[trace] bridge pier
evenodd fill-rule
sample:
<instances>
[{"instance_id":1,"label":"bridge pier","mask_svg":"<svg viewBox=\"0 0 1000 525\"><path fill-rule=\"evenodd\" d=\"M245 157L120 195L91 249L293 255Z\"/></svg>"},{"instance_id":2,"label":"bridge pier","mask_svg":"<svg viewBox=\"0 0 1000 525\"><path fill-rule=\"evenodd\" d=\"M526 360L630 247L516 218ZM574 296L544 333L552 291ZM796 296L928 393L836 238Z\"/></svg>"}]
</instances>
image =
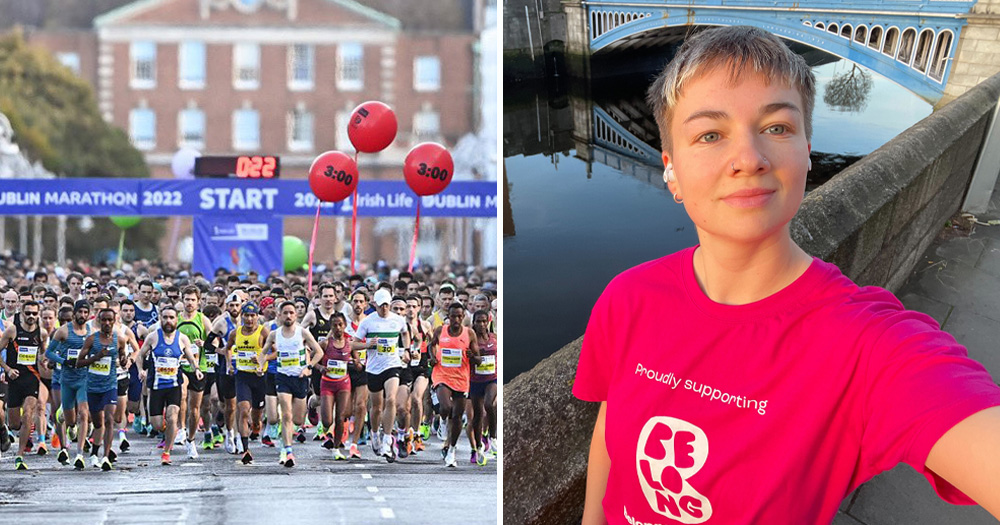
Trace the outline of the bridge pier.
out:
<instances>
[{"instance_id":1,"label":"bridge pier","mask_svg":"<svg viewBox=\"0 0 1000 525\"><path fill-rule=\"evenodd\" d=\"M1000 7L1000 0L978 0L966 18L968 25L963 28L960 35L957 51L943 96L935 105L935 110L943 106L993 75L1000 71Z\"/></svg>"}]
</instances>

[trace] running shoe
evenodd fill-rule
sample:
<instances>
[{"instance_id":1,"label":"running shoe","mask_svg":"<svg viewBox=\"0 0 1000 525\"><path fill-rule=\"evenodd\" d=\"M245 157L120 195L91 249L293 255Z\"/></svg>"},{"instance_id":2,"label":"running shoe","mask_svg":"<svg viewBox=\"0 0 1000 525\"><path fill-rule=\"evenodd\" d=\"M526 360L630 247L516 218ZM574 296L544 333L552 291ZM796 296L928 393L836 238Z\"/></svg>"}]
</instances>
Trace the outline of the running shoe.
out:
<instances>
[{"instance_id":1,"label":"running shoe","mask_svg":"<svg viewBox=\"0 0 1000 525\"><path fill-rule=\"evenodd\" d=\"M479 456L478 451L474 449L471 453L470 458L470 464L474 465L478 464L479 460Z\"/></svg>"},{"instance_id":2,"label":"running shoe","mask_svg":"<svg viewBox=\"0 0 1000 525\"><path fill-rule=\"evenodd\" d=\"M295 464L295 458L293 453L287 453L287 458L284 464L286 467L290 468L294 466Z\"/></svg>"},{"instance_id":3,"label":"running shoe","mask_svg":"<svg viewBox=\"0 0 1000 525\"><path fill-rule=\"evenodd\" d=\"M67 428L68 437L70 442L74 442L76 441L78 436L77 429L77 425L73 425L73 426Z\"/></svg>"},{"instance_id":4,"label":"running shoe","mask_svg":"<svg viewBox=\"0 0 1000 525\"><path fill-rule=\"evenodd\" d=\"M120 435L121 437L119 445L120 451L124 452L128 451L130 447L130 443L123 431Z\"/></svg>"},{"instance_id":5,"label":"running shoe","mask_svg":"<svg viewBox=\"0 0 1000 525\"><path fill-rule=\"evenodd\" d=\"M62 448L62 444L60 439L59 438L58 434L53 433L51 441L51 445L53 449L58 449Z\"/></svg>"},{"instance_id":6,"label":"running shoe","mask_svg":"<svg viewBox=\"0 0 1000 525\"><path fill-rule=\"evenodd\" d=\"M209 450L213 449L215 445L213 441L213 438L206 434L206 436L202 443L202 449L205 450Z\"/></svg>"},{"instance_id":7,"label":"running shoe","mask_svg":"<svg viewBox=\"0 0 1000 525\"><path fill-rule=\"evenodd\" d=\"M243 455L241 460L244 465L248 465L252 464L253 460L253 458L250 452L246 451Z\"/></svg>"},{"instance_id":8,"label":"running shoe","mask_svg":"<svg viewBox=\"0 0 1000 525\"><path fill-rule=\"evenodd\" d=\"M83 454L78 454L75 459L74 466L76 470L84 470L86 466Z\"/></svg>"},{"instance_id":9,"label":"running shoe","mask_svg":"<svg viewBox=\"0 0 1000 525\"><path fill-rule=\"evenodd\" d=\"M161 439L157 446L157 448L161 448L159 449L165 448L165 444L166 444L165 440Z\"/></svg>"},{"instance_id":10,"label":"running shoe","mask_svg":"<svg viewBox=\"0 0 1000 525\"><path fill-rule=\"evenodd\" d=\"M347 458L340 449L341 448L334 448L333 451L332 455L334 460L346 460Z\"/></svg>"},{"instance_id":11,"label":"running shoe","mask_svg":"<svg viewBox=\"0 0 1000 525\"><path fill-rule=\"evenodd\" d=\"M382 448L383 452L383 456L386 458L387 462L392 463L396 460L397 456L396 447L396 441L395 436L389 435L384 436Z\"/></svg>"},{"instance_id":12,"label":"running shoe","mask_svg":"<svg viewBox=\"0 0 1000 525\"><path fill-rule=\"evenodd\" d=\"M132 428L134 433L141 435L145 434L145 428L140 418L135 418L132 423Z\"/></svg>"},{"instance_id":13,"label":"running shoe","mask_svg":"<svg viewBox=\"0 0 1000 525\"><path fill-rule=\"evenodd\" d=\"M445 465L449 467L457 467L456 452L456 447L450 447L447 452L445 459Z\"/></svg>"},{"instance_id":14,"label":"running shoe","mask_svg":"<svg viewBox=\"0 0 1000 525\"><path fill-rule=\"evenodd\" d=\"M96 468L100 468L100 459L96 454L92 454L90 457L90 462L92 467Z\"/></svg>"},{"instance_id":15,"label":"running shoe","mask_svg":"<svg viewBox=\"0 0 1000 525\"><path fill-rule=\"evenodd\" d=\"M355 458L357 459L361 459L361 454L356 444L352 443L349 448L349 457L353 459Z\"/></svg>"},{"instance_id":16,"label":"running shoe","mask_svg":"<svg viewBox=\"0 0 1000 525\"><path fill-rule=\"evenodd\" d=\"M164 466L168 466L172 465L171 461L170 454L169 452L164 452L161 456L161 465Z\"/></svg>"},{"instance_id":17,"label":"running shoe","mask_svg":"<svg viewBox=\"0 0 1000 525\"><path fill-rule=\"evenodd\" d=\"M438 439L444 441L448 439L447 421L442 420L438 428L437 435Z\"/></svg>"},{"instance_id":18,"label":"running shoe","mask_svg":"<svg viewBox=\"0 0 1000 525\"><path fill-rule=\"evenodd\" d=\"M430 425L425 424L421 424L419 428L419 432L424 440L430 439L431 430Z\"/></svg>"},{"instance_id":19,"label":"running shoe","mask_svg":"<svg viewBox=\"0 0 1000 525\"><path fill-rule=\"evenodd\" d=\"M309 408L308 413L308 420L313 426L317 425L320 421L319 413L315 407Z\"/></svg>"},{"instance_id":20,"label":"running shoe","mask_svg":"<svg viewBox=\"0 0 1000 525\"><path fill-rule=\"evenodd\" d=\"M91 439L85 439L84 442L83 451L84 453L88 453L90 452L92 447L92 443Z\"/></svg>"},{"instance_id":21,"label":"running shoe","mask_svg":"<svg viewBox=\"0 0 1000 525\"><path fill-rule=\"evenodd\" d=\"M256 431L250 433L249 438L250 441L256 441L260 438L260 433Z\"/></svg>"},{"instance_id":22,"label":"running shoe","mask_svg":"<svg viewBox=\"0 0 1000 525\"><path fill-rule=\"evenodd\" d=\"M112 463L116 462L118 458L117 453L116 454L112 448L111 450L109 450L108 458Z\"/></svg>"},{"instance_id":23,"label":"running shoe","mask_svg":"<svg viewBox=\"0 0 1000 525\"><path fill-rule=\"evenodd\" d=\"M276 445L275 444L272 439L269 435L265 434L261 439L261 444L268 447L273 447Z\"/></svg>"},{"instance_id":24,"label":"running shoe","mask_svg":"<svg viewBox=\"0 0 1000 525\"><path fill-rule=\"evenodd\" d=\"M17 456L16 458L15 456L14 464L15 470L27 470L27 467L22 457L23 456Z\"/></svg>"},{"instance_id":25,"label":"running shoe","mask_svg":"<svg viewBox=\"0 0 1000 525\"><path fill-rule=\"evenodd\" d=\"M442 460L447 461L447 457L449 450L449 448L446 443L442 448L441 451Z\"/></svg>"},{"instance_id":26,"label":"running shoe","mask_svg":"<svg viewBox=\"0 0 1000 525\"><path fill-rule=\"evenodd\" d=\"M177 433L174 441L174 445L182 445L186 440L186 429L182 428Z\"/></svg>"},{"instance_id":27,"label":"running shoe","mask_svg":"<svg viewBox=\"0 0 1000 525\"><path fill-rule=\"evenodd\" d=\"M61 449L57 456L57 460L60 464L64 465L68 465L69 461L69 455L66 449Z\"/></svg>"},{"instance_id":28,"label":"running shoe","mask_svg":"<svg viewBox=\"0 0 1000 525\"><path fill-rule=\"evenodd\" d=\"M34 446L34 444L32 439L30 436L30 432L27 440L26 447L26 451L31 452Z\"/></svg>"},{"instance_id":29,"label":"running shoe","mask_svg":"<svg viewBox=\"0 0 1000 525\"><path fill-rule=\"evenodd\" d=\"M317 429L316 433L314 436L313 441L319 441L323 440L323 437L326 431L321 421L320 424L316 427Z\"/></svg>"},{"instance_id":30,"label":"running shoe","mask_svg":"<svg viewBox=\"0 0 1000 525\"><path fill-rule=\"evenodd\" d=\"M373 436L371 443L373 451L376 456L380 456L381 454L380 450L383 438L381 431L375 436Z\"/></svg>"},{"instance_id":31,"label":"running shoe","mask_svg":"<svg viewBox=\"0 0 1000 525\"><path fill-rule=\"evenodd\" d=\"M397 456L401 459L407 458L409 456L408 447L410 446L405 438L401 439L399 437L395 437L395 442L397 445Z\"/></svg>"},{"instance_id":32,"label":"running shoe","mask_svg":"<svg viewBox=\"0 0 1000 525\"><path fill-rule=\"evenodd\" d=\"M193 441L186 441L185 444L187 454L189 459L197 459L198 457L197 447L195 445Z\"/></svg>"},{"instance_id":33,"label":"running shoe","mask_svg":"<svg viewBox=\"0 0 1000 525\"><path fill-rule=\"evenodd\" d=\"M280 450L278 463L284 465L287 459L287 454L286 449L283 448Z\"/></svg>"},{"instance_id":34,"label":"running shoe","mask_svg":"<svg viewBox=\"0 0 1000 525\"><path fill-rule=\"evenodd\" d=\"M46 455L48 451L47 448L46 444L43 442L39 442L37 451L37 455Z\"/></svg>"},{"instance_id":35,"label":"running shoe","mask_svg":"<svg viewBox=\"0 0 1000 525\"><path fill-rule=\"evenodd\" d=\"M227 437L224 440L225 451L230 454L235 454L236 452L235 441Z\"/></svg>"},{"instance_id":36,"label":"running shoe","mask_svg":"<svg viewBox=\"0 0 1000 525\"><path fill-rule=\"evenodd\" d=\"M111 461L110 461L108 457L104 457L101 466L102 471L109 471L113 469L113 466Z\"/></svg>"},{"instance_id":37,"label":"running shoe","mask_svg":"<svg viewBox=\"0 0 1000 525\"><path fill-rule=\"evenodd\" d=\"M295 440L299 442L300 443L305 443L307 439L306 436L305 430L303 428L299 428L295 436Z\"/></svg>"},{"instance_id":38,"label":"running shoe","mask_svg":"<svg viewBox=\"0 0 1000 525\"><path fill-rule=\"evenodd\" d=\"M477 465L482 466L486 466L489 460L489 456L482 445L478 452L478 458Z\"/></svg>"},{"instance_id":39,"label":"running shoe","mask_svg":"<svg viewBox=\"0 0 1000 525\"><path fill-rule=\"evenodd\" d=\"M322 445L325 449L331 450L335 449L335 444L332 438L328 435L324 441Z\"/></svg>"}]
</instances>

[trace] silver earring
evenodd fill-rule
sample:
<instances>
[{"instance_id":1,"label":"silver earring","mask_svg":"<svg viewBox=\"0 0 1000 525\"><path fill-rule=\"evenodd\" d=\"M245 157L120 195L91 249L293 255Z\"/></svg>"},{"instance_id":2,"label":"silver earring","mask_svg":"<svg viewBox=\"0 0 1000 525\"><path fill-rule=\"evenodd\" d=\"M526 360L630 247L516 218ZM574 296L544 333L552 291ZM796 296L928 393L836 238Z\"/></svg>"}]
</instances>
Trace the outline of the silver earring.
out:
<instances>
[{"instance_id":1,"label":"silver earring","mask_svg":"<svg viewBox=\"0 0 1000 525\"><path fill-rule=\"evenodd\" d=\"M683 198L681 197L679 197L679 193L674 193L673 195L673 199L675 203L680 204L684 203L683 202Z\"/></svg>"},{"instance_id":2,"label":"silver earring","mask_svg":"<svg viewBox=\"0 0 1000 525\"><path fill-rule=\"evenodd\" d=\"M735 167L734 161L732 164L731 162L731 168L734 173L738 170Z\"/></svg>"}]
</instances>

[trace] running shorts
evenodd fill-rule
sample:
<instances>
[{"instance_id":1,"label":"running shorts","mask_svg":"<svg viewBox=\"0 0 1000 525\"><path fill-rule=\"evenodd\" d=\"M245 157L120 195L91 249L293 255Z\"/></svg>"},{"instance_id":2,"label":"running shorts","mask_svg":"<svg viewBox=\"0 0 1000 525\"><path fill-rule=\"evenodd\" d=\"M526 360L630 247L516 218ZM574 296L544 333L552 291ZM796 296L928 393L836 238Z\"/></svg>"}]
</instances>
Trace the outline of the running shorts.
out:
<instances>
[{"instance_id":1,"label":"running shorts","mask_svg":"<svg viewBox=\"0 0 1000 525\"><path fill-rule=\"evenodd\" d=\"M127 394L128 396L128 401L133 402L138 402L141 400L142 392L142 383L139 378L139 371L137 366L134 362L130 367L129 372L129 385Z\"/></svg>"},{"instance_id":2,"label":"running shorts","mask_svg":"<svg viewBox=\"0 0 1000 525\"><path fill-rule=\"evenodd\" d=\"M265 391L265 378L252 372L248 372L236 371L235 386L237 402L250 402L252 408L262 408L264 405Z\"/></svg>"},{"instance_id":3,"label":"running shorts","mask_svg":"<svg viewBox=\"0 0 1000 525\"><path fill-rule=\"evenodd\" d=\"M51 393L52 387L52 380L53 379L49 378L39 377L41 384L45 386L46 390L50 391Z\"/></svg>"},{"instance_id":4,"label":"running shorts","mask_svg":"<svg viewBox=\"0 0 1000 525\"><path fill-rule=\"evenodd\" d=\"M320 395L322 388L321 384L323 375L315 371L309 376L309 380L311 388L312 393L316 395Z\"/></svg>"},{"instance_id":5,"label":"running shorts","mask_svg":"<svg viewBox=\"0 0 1000 525\"><path fill-rule=\"evenodd\" d=\"M64 412L70 410L75 409L79 403L87 403L87 387L86 383L74 385L64 383L61 387L61 403Z\"/></svg>"},{"instance_id":6,"label":"running shorts","mask_svg":"<svg viewBox=\"0 0 1000 525\"><path fill-rule=\"evenodd\" d=\"M5 403L6 401L8 390L8 384L5 382L0 382L0 403Z\"/></svg>"},{"instance_id":7,"label":"running shorts","mask_svg":"<svg viewBox=\"0 0 1000 525\"><path fill-rule=\"evenodd\" d=\"M88 397L89 411L93 414L101 412L108 405L117 406L117 388L103 392L97 393L88 393Z\"/></svg>"},{"instance_id":8,"label":"running shorts","mask_svg":"<svg viewBox=\"0 0 1000 525\"><path fill-rule=\"evenodd\" d=\"M440 386L448 389L447 390L451 393L451 399L461 398L466 399L470 396L467 392L461 392L455 390L451 387L444 383L440 383L432 386L432 389L436 392ZM440 397L440 395L437 396Z\"/></svg>"},{"instance_id":9,"label":"running shorts","mask_svg":"<svg viewBox=\"0 0 1000 525\"><path fill-rule=\"evenodd\" d=\"M235 377L226 373L221 373L217 375L217 389L219 397L224 400L232 399L236 398Z\"/></svg>"},{"instance_id":10,"label":"running shorts","mask_svg":"<svg viewBox=\"0 0 1000 525\"><path fill-rule=\"evenodd\" d=\"M188 391L203 392L206 386L206 379L204 373L202 379L198 380L194 372L182 371L187 387Z\"/></svg>"},{"instance_id":11,"label":"running shorts","mask_svg":"<svg viewBox=\"0 0 1000 525\"><path fill-rule=\"evenodd\" d=\"M149 389L149 417L162 416L168 406L173 405L179 407L181 402L181 386L172 387L170 388L157 390Z\"/></svg>"},{"instance_id":12,"label":"running shorts","mask_svg":"<svg viewBox=\"0 0 1000 525\"><path fill-rule=\"evenodd\" d=\"M352 389L357 387L364 386L368 385L368 376L367 372L363 370L359 371L354 370L354 368L349 366L348 369L348 374L352 388Z\"/></svg>"},{"instance_id":13,"label":"running shorts","mask_svg":"<svg viewBox=\"0 0 1000 525\"><path fill-rule=\"evenodd\" d=\"M283 374L274 374L276 393L291 394L294 399L304 399L308 397L309 389L309 379L306 377L294 377Z\"/></svg>"},{"instance_id":14,"label":"running shorts","mask_svg":"<svg viewBox=\"0 0 1000 525\"><path fill-rule=\"evenodd\" d=\"M486 393L486 389L487 385L492 384L497 384L497 379L492 380L483 382L472 382L470 385L470 397L474 398L478 398L485 397Z\"/></svg>"},{"instance_id":15,"label":"running shorts","mask_svg":"<svg viewBox=\"0 0 1000 525\"><path fill-rule=\"evenodd\" d=\"M410 367L410 370L413 376L414 380L419 377L423 376L424 377L430 378L430 368L426 366L416 366L414 367Z\"/></svg>"},{"instance_id":16,"label":"running shorts","mask_svg":"<svg viewBox=\"0 0 1000 525\"><path fill-rule=\"evenodd\" d=\"M385 382L392 378L399 378L401 369L400 367L394 367L386 370L379 374L368 374L368 388L370 392L381 392L384 388Z\"/></svg>"},{"instance_id":17,"label":"running shorts","mask_svg":"<svg viewBox=\"0 0 1000 525\"><path fill-rule=\"evenodd\" d=\"M399 385L407 388L411 388L415 376L413 375L409 366L405 366L400 369L399 378Z\"/></svg>"},{"instance_id":18,"label":"running shorts","mask_svg":"<svg viewBox=\"0 0 1000 525\"><path fill-rule=\"evenodd\" d=\"M276 378L277 373L267 372L264 374L265 394L267 396L277 396L276 383Z\"/></svg>"},{"instance_id":19,"label":"running shorts","mask_svg":"<svg viewBox=\"0 0 1000 525\"><path fill-rule=\"evenodd\" d=\"M10 408L18 408L22 406L25 399L29 397L33 397L37 399L39 392L39 378L30 372L21 372L16 380L10 381L8 376L8 383L7 406Z\"/></svg>"},{"instance_id":20,"label":"running shorts","mask_svg":"<svg viewBox=\"0 0 1000 525\"><path fill-rule=\"evenodd\" d=\"M116 393L118 397L123 397L128 395L131 380L127 377L118 380L117 385L117 389Z\"/></svg>"},{"instance_id":21,"label":"running shorts","mask_svg":"<svg viewBox=\"0 0 1000 525\"><path fill-rule=\"evenodd\" d=\"M345 380L333 381L321 380L320 395L333 395L343 391L350 392L352 388L351 379L347 378Z\"/></svg>"}]
</instances>

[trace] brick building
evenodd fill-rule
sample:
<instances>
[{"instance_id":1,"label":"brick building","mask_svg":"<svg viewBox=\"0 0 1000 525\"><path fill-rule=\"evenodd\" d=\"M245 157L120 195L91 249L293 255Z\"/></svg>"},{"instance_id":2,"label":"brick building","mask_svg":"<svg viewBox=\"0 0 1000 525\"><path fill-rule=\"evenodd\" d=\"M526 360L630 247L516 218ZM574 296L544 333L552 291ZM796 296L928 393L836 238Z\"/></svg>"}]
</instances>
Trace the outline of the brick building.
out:
<instances>
[{"instance_id":1,"label":"brick building","mask_svg":"<svg viewBox=\"0 0 1000 525\"><path fill-rule=\"evenodd\" d=\"M449 147L476 130L480 120L477 90L477 33L481 28L484 0L448 1L436 4L450 13L440 28L431 28L434 12L422 14L420 27L411 27L387 13L352 0L136 0L94 18L92 30L36 30L28 33L29 41L43 46L93 84L103 118L126 130L134 145L145 155L154 177L170 177L170 159L180 147L192 147L208 155L268 154L281 155L282 177L303 179L315 155L327 150L354 151L345 133L350 110L365 100L378 99L394 107L400 130L392 146L377 154L360 156L359 163L363 179L402 179L402 160L414 143L434 140ZM421 255L438 262L467 258L482 264L484 222L470 219L439 219L422 223ZM359 256L367 260L406 262L413 220L363 218L359 232ZM323 219L324 239L318 246L317 258L324 261L350 254L350 221ZM284 232L308 240L313 221L305 218L287 218ZM190 219L181 218L180 239L190 234ZM390 9L405 14L405 4L381 2ZM457 180L475 178L474 174L455 173ZM177 239L164 239L164 254ZM455 19L454 7L464 11Z\"/></svg>"}]
</instances>

